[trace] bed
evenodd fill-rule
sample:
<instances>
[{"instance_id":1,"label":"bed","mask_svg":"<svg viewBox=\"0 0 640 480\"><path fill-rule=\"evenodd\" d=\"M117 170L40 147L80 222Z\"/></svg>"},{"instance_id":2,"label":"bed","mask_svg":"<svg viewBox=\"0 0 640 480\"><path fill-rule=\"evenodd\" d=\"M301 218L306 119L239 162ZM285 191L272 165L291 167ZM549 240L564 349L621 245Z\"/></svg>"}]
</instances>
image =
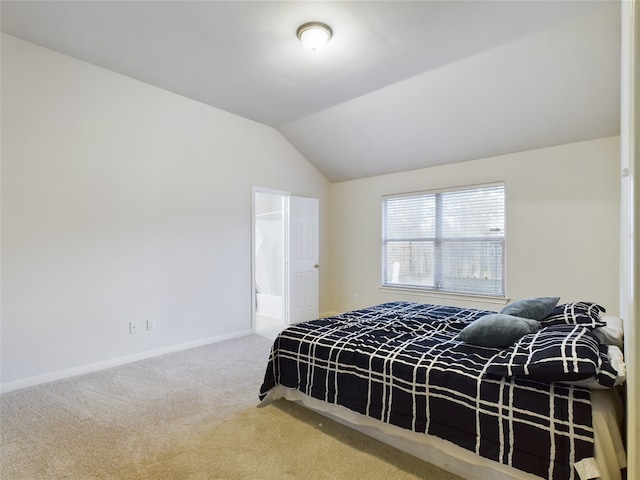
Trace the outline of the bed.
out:
<instances>
[{"instance_id":1,"label":"bed","mask_svg":"<svg viewBox=\"0 0 640 480\"><path fill-rule=\"evenodd\" d=\"M541 297L512 303L500 312L409 302L392 302L290 326L278 335L272 348L260 394L263 404L282 398L294 401L468 479L534 479L567 480L596 478L619 480L626 461L621 435L622 411L619 390L624 380L624 364L620 348L621 332L618 324L608 321L601 306L586 301L557 305L558 297Z\"/></svg>"}]
</instances>

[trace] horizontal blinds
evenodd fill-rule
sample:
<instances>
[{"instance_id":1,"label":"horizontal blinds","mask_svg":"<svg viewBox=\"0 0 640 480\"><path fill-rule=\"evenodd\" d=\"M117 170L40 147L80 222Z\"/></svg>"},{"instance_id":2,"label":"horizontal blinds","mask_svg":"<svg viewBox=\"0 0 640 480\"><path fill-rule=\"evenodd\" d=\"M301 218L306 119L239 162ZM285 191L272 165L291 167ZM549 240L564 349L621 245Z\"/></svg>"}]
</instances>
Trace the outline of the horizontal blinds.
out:
<instances>
[{"instance_id":1,"label":"horizontal blinds","mask_svg":"<svg viewBox=\"0 0 640 480\"><path fill-rule=\"evenodd\" d=\"M383 218L382 259L383 285L391 285L435 289L456 292L504 296L504 239L505 225L503 184L464 190L396 196L383 198L382 209Z\"/></svg>"},{"instance_id":2,"label":"horizontal blinds","mask_svg":"<svg viewBox=\"0 0 640 480\"><path fill-rule=\"evenodd\" d=\"M436 200L435 195L424 195L422 196L402 197L390 198L385 201L385 230L387 239L405 239L435 237L435 212Z\"/></svg>"},{"instance_id":3,"label":"horizontal blinds","mask_svg":"<svg viewBox=\"0 0 640 480\"><path fill-rule=\"evenodd\" d=\"M444 238L473 238L502 237L504 233L504 186L493 187L444 193L440 194L442 199L442 234Z\"/></svg>"}]
</instances>

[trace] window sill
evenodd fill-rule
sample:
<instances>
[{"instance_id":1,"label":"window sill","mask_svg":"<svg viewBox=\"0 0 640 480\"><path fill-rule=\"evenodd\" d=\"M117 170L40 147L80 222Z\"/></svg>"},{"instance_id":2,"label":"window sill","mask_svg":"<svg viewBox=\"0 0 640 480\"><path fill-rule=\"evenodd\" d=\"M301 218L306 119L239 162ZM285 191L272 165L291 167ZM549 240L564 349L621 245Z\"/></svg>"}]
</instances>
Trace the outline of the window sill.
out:
<instances>
[{"instance_id":1,"label":"window sill","mask_svg":"<svg viewBox=\"0 0 640 480\"><path fill-rule=\"evenodd\" d=\"M416 296L437 299L454 299L468 301L478 302L496 305L505 305L509 302L509 298L495 296L445 292L433 290L420 289L408 287L400 287L380 286L379 291L383 293L391 293L399 295Z\"/></svg>"}]
</instances>

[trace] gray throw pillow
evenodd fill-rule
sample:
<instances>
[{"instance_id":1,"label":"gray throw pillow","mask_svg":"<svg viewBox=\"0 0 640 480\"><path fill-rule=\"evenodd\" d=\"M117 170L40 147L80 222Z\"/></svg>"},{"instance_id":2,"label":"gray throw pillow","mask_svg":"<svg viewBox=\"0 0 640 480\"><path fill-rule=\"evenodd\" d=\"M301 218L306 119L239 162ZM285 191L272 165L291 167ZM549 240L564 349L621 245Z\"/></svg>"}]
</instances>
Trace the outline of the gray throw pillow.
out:
<instances>
[{"instance_id":1,"label":"gray throw pillow","mask_svg":"<svg viewBox=\"0 0 640 480\"><path fill-rule=\"evenodd\" d=\"M541 320L551 313L561 297L537 297L519 300L511 303L504 307L499 313L511 315L519 317L537 320Z\"/></svg>"},{"instance_id":2,"label":"gray throw pillow","mask_svg":"<svg viewBox=\"0 0 640 480\"><path fill-rule=\"evenodd\" d=\"M527 334L537 332L541 327L541 323L535 320L497 313L486 315L474 321L467 326L458 334L457 338L467 343L480 346L498 348L504 348L513 344L522 337Z\"/></svg>"}]
</instances>

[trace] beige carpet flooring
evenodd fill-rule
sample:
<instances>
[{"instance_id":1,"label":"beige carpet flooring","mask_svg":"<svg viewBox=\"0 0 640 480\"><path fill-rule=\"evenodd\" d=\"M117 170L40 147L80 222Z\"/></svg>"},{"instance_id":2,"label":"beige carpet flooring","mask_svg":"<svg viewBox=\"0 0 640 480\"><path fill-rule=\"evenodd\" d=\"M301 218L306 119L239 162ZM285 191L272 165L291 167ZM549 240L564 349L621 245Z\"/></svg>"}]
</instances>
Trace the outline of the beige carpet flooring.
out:
<instances>
[{"instance_id":1,"label":"beige carpet flooring","mask_svg":"<svg viewBox=\"0 0 640 480\"><path fill-rule=\"evenodd\" d=\"M0 397L0 476L3 480L74 479L189 479L242 480L246 479L289 480L377 479L400 480L410 479L455 480L459 478L287 401L278 401L264 408L257 408L257 393L262 380L271 341L257 334L180 352L57 382L5 394Z\"/></svg>"}]
</instances>

